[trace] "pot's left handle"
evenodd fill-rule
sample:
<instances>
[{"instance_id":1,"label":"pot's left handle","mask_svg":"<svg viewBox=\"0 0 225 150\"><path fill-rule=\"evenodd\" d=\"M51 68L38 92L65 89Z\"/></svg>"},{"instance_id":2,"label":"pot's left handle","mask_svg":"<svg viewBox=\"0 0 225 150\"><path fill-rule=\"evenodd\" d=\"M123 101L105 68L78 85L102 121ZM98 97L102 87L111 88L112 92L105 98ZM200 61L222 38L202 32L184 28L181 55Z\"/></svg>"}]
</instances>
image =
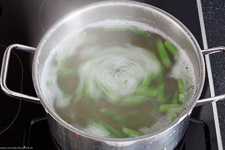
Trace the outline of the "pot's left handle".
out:
<instances>
[{"instance_id":1,"label":"pot's left handle","mask_svg":"<svg viewBox=\"0 0 225 150\"><path fill-rule=\"evenodd\" d=\"M36 49L32 47L27 46L18 44L13 44L13 45L8 46L4 54L2 62L1 74L0 78L1 88L7 95L18 98L22 98L22 99L30 101L36 103L40 103L40 99L36 97L27 95L25 94L10 90L7 86L6 82L7 80L7 76L9 63L11 52L15 47L18 51L19 50L27 52L31 52L34 53Z\"/></svg>"}]
</instances>

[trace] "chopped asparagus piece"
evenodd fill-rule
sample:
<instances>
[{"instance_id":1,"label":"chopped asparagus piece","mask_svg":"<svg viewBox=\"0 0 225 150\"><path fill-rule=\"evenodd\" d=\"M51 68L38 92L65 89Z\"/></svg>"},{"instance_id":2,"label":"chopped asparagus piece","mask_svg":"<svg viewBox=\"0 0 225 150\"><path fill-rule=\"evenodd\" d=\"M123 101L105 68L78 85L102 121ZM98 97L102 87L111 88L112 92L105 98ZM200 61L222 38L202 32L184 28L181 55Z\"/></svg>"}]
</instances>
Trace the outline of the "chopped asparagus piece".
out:
<instances>
[{"instance_id":1,"label":"chopped asparagus piece","mask_svg":"<svg viewBox=\"0 0 225 150\"><path fill-rule=\"evenodd\" d=\"M162 104L161 106L160 104L159 111L162 112L166 112L171 109L185 109L186 107L184 105L180 104Z\"/></svg>"},{"instance_id":2,"label":"chopped asparagus piece","mask_svg":"<svg viewBox=\"0 0 225 150\"><path fill-rule=\"evenodd\" d=\"M153 76L152 72L149 72L149 73L144 83L143 84L144 89L145 88L148 87L151 82L153 78Z\"/></svg>"},{"instance_id":3,"label":"chopped asparagus piece","mask_svg":"<svg viewBox=\"0 0 225 150\"><path fill-rule=\"evenodd\" d=\"M179 93L179 101L183 102L185 99L185 95L183 93Z\"/></svg>"},{"instance_id":4,"label":"chopped asparagus piece","mask_svg":"<svg viewBox=\"0 0 225 150\"><path fill-rule=\"evenodd\" d=\"M156 41L156 47L158 51L158 53L159 55L163 65L167 68L169 68L171 66L171 62L166 50L161 40L159 39L157 40Z\"/></svg>"},{"instance_id":5,"label":"chopped asparagus piece","mask_svg":"<svg viewBox=\"0 0 225 150\"><path fill-rule=\"evenodd\" d=\"M127 128L123 127L123 132L129 136L129 137L133 137L140 136L144 135L144 134L134 130Z\"/></svg>"},{"instance_id":6,"label":"chopped asparagus piece","mask_svg":"<svg viewBox=\"0 0 225 150\"><path fill-rule=\"evenodd\" d=\"M115 111L116 110L114 110L110 108L103 108L99 111L102 113L113 119L114 121L121 125L124 125L124 123L122 119Z\"/></svg>"},{"instance_id":7,"label":"chopped asparagus piece","mask_svg":"<svg viewBox=\"0 0 225 150\"><path fill-rule=\"evenodd\" d=\"M135 96L125 99L122 104L125 106L131 106L135 105L140 104L148 100L149 100L146 96L142 96L139 95Z\"/></svg>"},{"instance_id":8,"label":"chopped asparagus piece","mask_svg":"<svg viewBox=\"0 0 225 150\"><path fill-rule=\"evenodd\" d=\"M94 122L96 122L101 125L109 132L110 132L111 135L116 137L119 138L123 138L128 136L122 133L118 130L114 128L110 125L104 121L96 115L93 115Z\"/></svg>"},{"instance_id":9,"label":"chopped asparagus piece","mask_svg":"<svg viewBox=\"0 0 225 150\"><path fill-rule=\"evenodd\" d=\"M165 41L164 44L165 46L172 55L177 56L179 53L175 47L168 41Z\"/></svg>"},{"instance_id":10,"label":"chopped asparagus piece","mask_svg":"<svg viewBox=\"0 0 225 150\"><path fill-rule=\"evenodd\" d=\"M177 104L179 101L179 95L178 97L179 93L180 92L176 91L173 97L172 102L173 104Z\"/></svg>"},{"instance_id":11,"label":"chopped asparagus piece","mask_svg":"<svg viewBox=\"0 0 225 150\"><path fill-rule=\"evenodd\" d=\"M157 94L158 89L154 87L150 87L148 88L138 88L136 92L137 94L146 96L147 97L151 98L155 98Z\"/></svg>"},{"instance_id":12,"label":"chopped asparagus piece","mask_svg":"<svg viewBox=\"0 0 225 150\"><path fill-rule=\"evenodd\" d=\"M150 37L150 33L147 31L143 31L139 29L139 28L135 26L132 26L128 29L131 31L136 34L141 35L143 35L145 37Z\"/></svg>"},{"instance_id":13,"label":"chopped asparagus piece","mask_svg":"<svg viewBox=\"0 0 225 150\"><path fill-rule=\"evenodd\" d=\"M180 93L185 91L186 89L184 81L182 78L180 78L176 81L178 81L178 88Z\"/></svg>"},{"instance_id":14,"label":"chopped asparagus piece","mask_svg":"<svg viewBox=\"0 0 225 150\"><path fill-rule=\"evenodd\" d=\"M83 39L85 43L92 44L96 43L97 39L98 38L94 35L87 35L87 33L85 32L81 32L79 35L80 38Z\"/></svg>"},{"instance_id":15,"label":"chopped asparagus piece","mask_svg":"<svg viewBox=\"0 0 225 150\"><path fill-rule=\"evenodd\" d=\"M105 127L106 130L110 132L113 136L120 138L123 138L127 136L123 134L119 131L111 126L107 123L101 120L101 124Z\"/></svg>"},{"instance_id":16,"label":"chopped asparagus piece","mask_svg":"<svg viewBox=\"0 0 225 150\"><path fill-rule=\"evenodd\" d=\"M165 92L166 88L164 83L161 83L158 88L157 95L157 97L156 98L159 103L164 103L166 100L165 96Z\"/></svg>"},{"instance_id":17,"label":"chopped asparagus piece","mask_svg":"<svg viewBox=\"0 0 225 150\"><path fill-rule=\"evenodd\" d=\"M158 83L159 81L160 83L163 79L163 77L164 73L162 68L157 76Z\"/></svg>"},{"instance_id":18,"label":"chopped asparagus piece","mask_svg":"<svg viewBox=\"0 0 225 150\"><path fill-rule=\"evenodd\" d=\"M173 122L176 118L176 113L175 112L171 112L170 117L171 122Z\"/></svg>"},{"instance_id":19,"label":"chopped asparagus piece","mask_svg":"<svg viewBox=\"0 0 225 150\"><path fill-rule=\"evenodd\" d=\"M110 132L106 130L103 126L95 122L93 122L92 125L97 128L101 130L105 135L109 136L110 134Z\"/></svg>"}]
</instances>

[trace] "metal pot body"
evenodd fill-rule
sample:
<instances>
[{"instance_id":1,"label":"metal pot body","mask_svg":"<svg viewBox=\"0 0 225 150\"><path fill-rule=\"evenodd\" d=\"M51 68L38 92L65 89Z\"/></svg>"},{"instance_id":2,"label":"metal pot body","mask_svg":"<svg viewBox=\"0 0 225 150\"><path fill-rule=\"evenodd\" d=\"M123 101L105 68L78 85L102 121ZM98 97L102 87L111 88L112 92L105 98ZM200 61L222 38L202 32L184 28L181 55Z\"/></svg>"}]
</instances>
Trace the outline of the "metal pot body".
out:
<instances>
[{"instance_id":1,"label":"metal pot body","mask_svg":"<svg viewBox=\"0 0 225 150\"><path fill-rule=\"evenodd\" d=\"M144 149L149 150L169 150L174 148L183 136L188 124L189 116L199 97L203 87L205 77L204 62L202 54L197 42L191 33L175 18L158 8L137 2L129 1L107 1L105 2L95 3L79 9L71 13L57 22L56 24L52 26L39 43L33 62L33 81L35 88L37 94L48 115L49 127L54 138L62 149L91 150L93 149L100 150L134 149L140 150ZM116 20L124 20L140 22L156 28L166 35L180 46L184 50L185 50L191 61L194 67L194 71L196 79L195 85L197 86L195 93L186 110L174 121L166 127L151 134L139 137L122 139L104 138L89 135L77 129L63 120L55 113L53 108L44 97L42 90L40 86L41 76L45 62L48 57L50 52L63 38L74 30L79 29L87 25L101 21L108 20Z\"/></svg>"},{"instance_id":2,"label":"metal pot body","mask_svg":"<svg viewBox=\"0 0 225 150\"><path fill-rule=\"evenodd\" d=\"M101 141L101 140L84 137L66 128L49 115L47 115L48 117L48 121L50 130L53 137L60 148L60 149L67 150L173 150L177 145L180 141L184 134L188 125L189 120L189 116L187 116L178 124L177 124L172 128L156 136L151 136L138 140L140 139L129 141L106 141L108 140Z\"/></svg>"}]
</instances>

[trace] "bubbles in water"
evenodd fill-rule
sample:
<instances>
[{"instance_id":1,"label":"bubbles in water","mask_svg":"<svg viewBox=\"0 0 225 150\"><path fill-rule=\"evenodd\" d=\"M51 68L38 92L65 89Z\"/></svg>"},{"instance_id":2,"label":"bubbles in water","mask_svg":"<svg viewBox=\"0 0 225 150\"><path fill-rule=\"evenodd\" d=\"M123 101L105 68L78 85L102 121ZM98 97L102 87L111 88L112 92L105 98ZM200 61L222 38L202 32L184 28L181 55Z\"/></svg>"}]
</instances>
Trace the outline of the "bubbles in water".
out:
<instances>
[{"instance_id":1,"label":"bubbles in water","mask_svg":"<svg viewBox=\"0 0 225 150\"><path fill-rule=\"evenodd\" d=\"M113 104L118 102L116 101L120 98L119 104L134 97L138 87L144 83L147 79L151 72L154 78L158 77L163 67L158 58L157 57L157 51L150 51L141 46L139 46L129 43L124 43L118 46L112 45L93 45L86 47L81 45L85 43L89 44L94 41L99 40L92 36L87 37L83 31L89 28L92 28L118 25L123 27L138 26L141 30L159 34L166 39L169 39L160 31L147 25L131 21L107 20L108 21L92 24L81 29L74 31L52 49L44 67L41 79L41 84L43 95L52 109L55 109L54 104L59 108L68 108L74 103L71 103L71 99L79 99L83 98L95 100L95 102L99 101L103 99ZM166 74L165 77L173 77L172 81L177 83L175 79L185 76L185 82L188 86L189 82L195 83L194 76L193 67L190 60L185 52L178 47L174 42L173 44L178 48L180 55L175 57L175 63L169 74ZM79 81L75 82L71 80L70 84L74 83L76 92L68 95L58 84L58 79L57 75L59 71L58 66L65 63L69 63L65 60L73 56L74 57L70 61L74 63L75 73ZM144 126L138 130L142 133L147 134L162 128L171 122L171 113L170 111L154 118L155 120L160 119L150 125L152 126ZM84 127L84 131L97 136L105 137L109 137L109 133L101 124L99 125L88 124ZM84 106L85 114L91 115L92 110L94 114L100 112L95 112L91 108ZM70 75L71 74L74 76L73 72L64 68L64 74ZM99 111L103 107L107 107L106 103L103 103L101 107L96 107ZM142 95L136 95L136 98L143 99ZM173 112L179 115L180 111L173 110ZM69 116L74 120L76 119L76 115ZM177 86L170 85L170 88L177 88ZM149 110L153 109L151 105L149 103ZM194 91L195 87L193 85L192 90ZM90 104L94 107L94 103ZM125 112L128 112L126 107ZM148 114L140 114L143 115L150 115ZM80 39L76 37L82 37ZM145 121L148 119L142 119Z\"/></svg>"},{"instance_id":2,"label":"bubbles in water","mask_svg":"<svg viewBox=\"0 0 225 150\"><path fill-rule=\"evenodd\" d=\"M127 46L131 48L121 47L112 47L101 50L97 49L96 50L93 56L93 58L87 61L80 66L78 70L79 74L79 79L83 81L82 83L89 89L89 93L93 99L99 99L99 95L106 94L109 100L115 101L115 97L128 96L134 94L139 84L146 79L149 72L152 72L155 76L159 73L160 69L160 64L156 58L151 53L144 49L139 48L132 46Z\"/></svg>"},{"instance_id":3,"label":"bubbles in water","mask_svg":"<svg viewBox=\"0 0 225 150\"><path fill-rule=\"evenodd\" d=\"M103 126L100 125L99 128L91 124L87 126L84 130L85 132L101 137L111 137L109 135L111 134L106 130L105 130Z\"/></svg>"}]
</instances>

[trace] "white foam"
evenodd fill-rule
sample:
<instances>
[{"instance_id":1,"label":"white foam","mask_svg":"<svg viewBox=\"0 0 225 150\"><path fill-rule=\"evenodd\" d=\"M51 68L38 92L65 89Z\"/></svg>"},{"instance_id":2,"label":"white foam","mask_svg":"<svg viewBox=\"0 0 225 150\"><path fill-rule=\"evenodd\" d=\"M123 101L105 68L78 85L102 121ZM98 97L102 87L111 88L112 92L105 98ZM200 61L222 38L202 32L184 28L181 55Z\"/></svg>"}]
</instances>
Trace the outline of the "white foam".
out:
<instances>
[{"instance_id":1,"label":"white foam","mask_svg":"<svg viewBox=\"0 0 225 150\"><path fill-rule=\"evenodd\" d=\"M184 75L189 76L193 79L194 79L193 65L192 65L190 60L186 53L183 51L179 50L180 54L181 55L175 58L176 63L175 63L169 76L173 77L173 78L177 79L182 76Z\"/></svg>"},{"instance_id":2,"label":"white foam","mask_svg":"<svg viewBox=\"0 0 225 150\"><path fill-rule=\"evenodd\" d=\"M176 114L177 115L181 114L180 113L180 109L170 109L165 115L161 116L155 116L155 119L157 119L157 122L149 127L143 127L137 130L140 132L144 134L149 134L165 127L169 124L171 123L171 114L172 112Z\"/></svg>"},{"instance_id":3,"label":"white foam","mask_svg":"<svg viewBox=\"0 0 225 150\"><path fill-rule=\"evenodd\" d=\"M145 24L132 21L112 20L105 20L107 21L103 21L91 24L83 28L78 30L78 29L73 31L52 49L45 63L41 78L41 83L42 91L45 97L45 98L52 109L54 109L53 104L56 97L62 100L57 100L56 103L59 107L65 107L69 102L68 98L64 98L62 93L59 89L57 84L56 83L56 74L57 68L53 68L55 67L50 63L52 63L52 59L54 56L57 62L65 57L66 57L76 53L79 49L75 49L82 42L78 40L77 36L79 33L87 28L92 28L106 26L126 26L128 27L132 25L133 26L137 26L143 30L147 30L151 32L158 33L162 35L164 35L162 32ZM79 55L83 58L89 56L85 54L87 54L91 55L91 53L95 52L97 48L97 47L90 49L94 51L93 52L89 50L87 51L82 51ZM51 81L52 85L47 87L46 82L47 81ZM74 42L75 40L76 38L76 42Z\"/></svg>"},{"instance_id":4,"label":"white foam","mask_svg":"<svg viewBox=\"0 0 225 150\"><path fill-rule=\"evenodd\" d=\"M193 87L194 87L193 91L195 91L195 82L196 84L195 76L193 68L194 68L192 63L191 63L190 59L185 51L181 49L181 47L171 40L171 38L165 34L165 33L158 29L150 26L146 24L133 21L115 20L108 20L100 22L91 25L90 27L101 27L102 25L107 26L129 26L138 26L141 30L148 31L153 32L151 33L156 33L160 35L164 38L170 41L177 49L180 54L180 55L176 57L176 64L174 65L172 70L169 76L174 78L177 79L180 77L184 77L190 81L188 81L185 80L185 82L189 82L193 83ZM191 95L193 95L192 93ZM187 68L189 69L186 69Z\"/></svg>"},{"instance_id":5,"label":"white foam","mask_svg":"<svg viewBox=\"0 0 225 150\"><path fill-rule=\"evenodd\" d=\"M65 98L63 95L63 94L59 88L57 82L57 75L56 77L57 72L57 68L53 66L52 61L52 56L53 58L55 53L51 53L47 60L46 59L46 63L45 63L41 78L41 88L45 98L47 101L50 107L54 110L53 104L54 106L54 100L59 108L62 108L68 105L70 97ZM56 60L59 60L60 58L61 57L57 57ZM47 84L47 82L50 82L50 84ZM57 47L60 48L60 47L61 46ZM59 56L61 55L56 55ZM59 53L61 53L60 51ZM61 56L63 56L62 54Z\"/></svg>"},{"instance_id":6,"label":"white foam","mask_svg":"<svg viewBox=\"0 0 225 150\"><path fill-rule=\"evenodd\" d=\"M99 22L86 26L85 27L81 29L77 29L73 31L52 49L45 63L41 78L41 87L43 94L49 105L53 109L54 109L53 105L55 98L56 97L61 100L56 101L56 104L60 107L65 107L69 102L69 98L71 97L67 98L63 97L63 94L58 87L56 80L56 74L57 68L52 67L52 58L57 52L56 60L58 61L62 59L66 56L69 56L76 53L79 49L75 49L80 43L82 41L77 40L74 42L75 39L78 39L77 36L79 33L87 28L93 27L112 26L138 26L140 29L154 33L156 33L160 35L166 39L168 39L177 47L181 56L176 58L177 62L173 68L171 72L170 76L176 79L180 76L185 74L186 75L190 77L193 81L191 82L195 83L195 79L193 67L189 58L183 49L182 51L181 48L172 41L169 38L166 34L159 30L159 29L151 27L146 24L140 23L133 21L111 20L107 20L105 21ZM53 82L51 86L47 86L45 82L49 80ZM88 55L86 55L88 51L83 51L84 54L80 53L81 56L85 57ZM93 48L92 54L95 50L95 48ZM89 54L92 52L90 50L88 54ZM187 66L189 69L185 69Z\"/></svg>"},{"instance_id":7,"label":"white foam","mask_svg":"<svg viewBox=\"0 0 225 150\"><path fill-rule=\"evenodd\" d=\"M156 33L160 35L166 39L168 39L168 37L165 33L158 29L158 28L147 25L147 24L134 21L130 21L124 20L115 19L113 20L108 20L102 21L95 23L92 24L84 28L85 30L85 28L94 27L92 28L99 27L103 27L101 26L108 27L117 27L115 26L122 27L120 26L125 27L136 26L140 29L144 31L150 31L152 33Z\"/></svg>"},{"instance_id":8,"label":"white foam","mask_svg":"<svg viewBox=\"0 0 225 150\"><path fill-rule=\"evenodd\" d=\"M182 49L175 43L172 44L175 45L176 48L178 48L180 55L176 57L175 58L175 62L176 62L170 72L169 76L175 79L182 78L184 81L185 85L189 88L190 88L188 92L190 93L185 93L190 96L188 100L187 98L184 102L184 104L188 105L191 101L194 96L194 91L196 91L196 78L195 76L193 64L192 64L190 59L184 50L180 50ZM191 88L187 86L192 86L192 88Z\"/></svg>"},{"instance_id":9,"label":"white foam","mask_svg":"<svg viewBox=\"0 0 225 150\"><path fill-rule=\"evenodd\" d=\"M89 124L85 129L84 127L84 131L90 134L91 134L101 137L111 137L109 135L111 134L106 130L105 130L103 126L100 125L98 125L102 127L102 129L98 128L93 125Z\"/></svg>"}]
</instances>

